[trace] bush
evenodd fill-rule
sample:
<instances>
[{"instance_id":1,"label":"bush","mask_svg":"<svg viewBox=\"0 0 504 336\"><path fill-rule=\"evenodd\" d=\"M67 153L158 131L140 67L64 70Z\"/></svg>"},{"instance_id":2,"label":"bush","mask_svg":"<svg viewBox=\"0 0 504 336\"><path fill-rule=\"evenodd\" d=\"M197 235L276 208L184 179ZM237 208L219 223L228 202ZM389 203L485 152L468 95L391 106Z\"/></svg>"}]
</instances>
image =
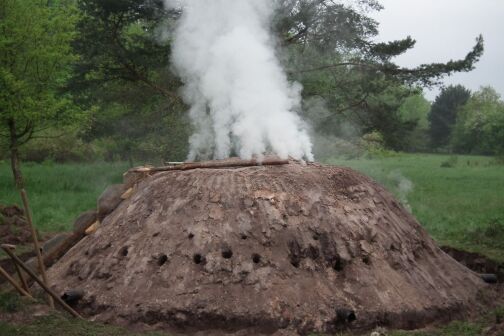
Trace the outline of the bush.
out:
<instances>
[{"instance_id":1,"label":"bush","mask_svg":"<svg viewBox=\"0 0 504 336\"><path fill-rule=\"evenodd\" d=\"M373 132L366 134L360 139L359 144L365 154L366 158L378 158L393 157L398 154L394 151L386 148L384 138L382 134L377 131L373 131Z\"/></svg>"},{"instance_id":2,"label":"bush","mask_svg":"<svg viewBox=\"0 0 504 336\"><path fill-rule=\"evenodd\" d=\"M458 161L458 156L452 155L445 161L441 163L440 167L445 168L453 168L457 165Z\"/></svg>"},{"instance_id":3,"label":"bush","mask_svg":"<svg viewBox=\"0 0 504 336\"><path fill-rule=\"evenodd\" d=\"M62 136L44 139L34 139L21 148L20 152L21 160L39 163L46 161L51 161L60 163L67 162L89 162L94 161L97 157L97 150L93 145L86 143L73 134L66 134Z\"/></svg>"}]
</instances>

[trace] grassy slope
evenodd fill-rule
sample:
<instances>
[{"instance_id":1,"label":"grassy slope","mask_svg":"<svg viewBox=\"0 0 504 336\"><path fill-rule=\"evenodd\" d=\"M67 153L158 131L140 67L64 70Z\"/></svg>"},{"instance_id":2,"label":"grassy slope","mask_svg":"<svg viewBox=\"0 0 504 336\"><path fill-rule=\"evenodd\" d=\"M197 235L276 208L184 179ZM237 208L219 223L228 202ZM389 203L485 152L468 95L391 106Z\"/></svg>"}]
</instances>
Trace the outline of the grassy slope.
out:
<instances>
[{"instance_id":1,"label":"grassy slope","mask_svg":"<svg viewBox=\"0 0 504 336\"><path fill-rule=\"evenodd\" d=\"M34 221L39 229L45 232L55 232L69 230L76 216L82 212L96 207L96 199L110 183L120 183L122 179L122 174L128 167L124 164L117 164L101 163L99 164L53 164L43 165L23 164L23 171L27 189L34 217ZM14 203L21 204L18 194L13 185L9 163L3 162L0 166L0 204L10 204Z\"/></svg>"}]
</instances>

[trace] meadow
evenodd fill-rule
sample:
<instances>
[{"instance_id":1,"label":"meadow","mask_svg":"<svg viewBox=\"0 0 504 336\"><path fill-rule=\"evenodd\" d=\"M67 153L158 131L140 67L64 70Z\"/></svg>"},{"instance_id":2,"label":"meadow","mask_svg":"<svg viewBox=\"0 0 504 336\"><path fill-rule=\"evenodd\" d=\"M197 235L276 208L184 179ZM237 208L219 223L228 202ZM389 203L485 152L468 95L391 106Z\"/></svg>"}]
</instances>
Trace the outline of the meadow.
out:
<instances>
[{"instance_id":1,"label":"meadow","mask_svg":"<svg viewBox=\"0 0 504 336\"><path fill-rule=\"evenodd\" d=\"M440 244L446 245L484 254L496 260L504 261L504 166L491 157L434 155L428 154L395 154L384 157L365 159L345 160L337 159L327 160L326 163L351 167L371 177L391 190ZM82 212L96 207L96 198L109 184L122 182L122 175L128 168L127 163L58 164L48 162L43 164L24 163L23 170L37 228L43 232L57 232L70 230L74 219ZM9 163L4 161L0 165L0 204L20 203L18 194L13 186Z\"/></svg>"}]
</instances>

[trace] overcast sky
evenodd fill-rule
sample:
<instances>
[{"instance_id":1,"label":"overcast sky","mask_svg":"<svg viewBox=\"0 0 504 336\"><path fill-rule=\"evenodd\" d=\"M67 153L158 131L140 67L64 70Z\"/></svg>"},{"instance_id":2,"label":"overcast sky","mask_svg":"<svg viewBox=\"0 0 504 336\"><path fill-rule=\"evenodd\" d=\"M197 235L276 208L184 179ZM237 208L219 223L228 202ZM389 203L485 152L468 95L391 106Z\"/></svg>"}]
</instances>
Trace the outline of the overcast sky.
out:
<instances>
[{"instance_id":1,"label":"overcast sky","mask_svg":"<svg viewBox=\"0 0 504 336\"><path fill-rule=\"evenodd\" d=\"M443 62L453 59L463 58L475 43L475 38L482 33L485 40L485 53L475 70L469 73L456 74L446 79L445 84L461 84L472 90L476 90L483 85L491 85L504 97L504 0L380 0L386 9L373 16L380 22L380 33L379 40L389 40L400 39L410 35L418 42L414 49L396 59L397 63L403 66L414 66L422 63L435 62ZM427 92L427 97L432 100L439 91Z\"/></svg>"}]
</instances>

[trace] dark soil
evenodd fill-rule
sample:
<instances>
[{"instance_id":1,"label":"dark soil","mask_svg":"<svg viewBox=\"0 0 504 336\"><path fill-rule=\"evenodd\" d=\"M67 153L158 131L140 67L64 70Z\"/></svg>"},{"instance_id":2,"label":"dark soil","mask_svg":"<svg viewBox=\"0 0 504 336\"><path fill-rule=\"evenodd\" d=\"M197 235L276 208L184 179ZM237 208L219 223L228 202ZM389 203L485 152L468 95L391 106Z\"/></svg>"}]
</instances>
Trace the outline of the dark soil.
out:
<instances>
[{"instance_id":1,"label":"dark soil","mask_svg":"<svg viewBox=\"0 0 504 336\"><path fill-rule=\"evenodd\" d=\"M31 232L28 224L25 217L22 209L15 205L10 206L6 206L0 205L0 244L7 244L20 245L28 243L31 241Z\"/></svg>"},{"instance_id":2,"label":"dark soil","mask_svg":"<svg viewBox=\"0 0 504 336\"><path fill-rule=\"evenodd\" d=\"M499 284L504 282L504 263L499 263L477 253L473 253L450 247L445 246L441 248L448 254L456 260L470 269L478 273L483 274L493 274L497 275L498 280Z\"/></svg>"}]
</instances>

